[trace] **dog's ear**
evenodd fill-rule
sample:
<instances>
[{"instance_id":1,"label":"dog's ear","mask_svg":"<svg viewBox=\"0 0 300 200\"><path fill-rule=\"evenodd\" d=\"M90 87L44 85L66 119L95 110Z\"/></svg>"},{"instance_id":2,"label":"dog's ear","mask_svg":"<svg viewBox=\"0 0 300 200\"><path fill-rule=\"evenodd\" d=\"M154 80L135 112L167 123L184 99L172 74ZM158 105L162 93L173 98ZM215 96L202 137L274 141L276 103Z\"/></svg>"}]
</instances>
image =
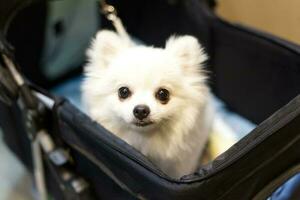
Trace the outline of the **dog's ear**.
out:
<instances>
[{"instance_id":1,"label":"dog's ear","mask_svg":"<svg viewBox=\"0 0 300 200\"><path fill-rule=\"evenodd\" d=\"M199 70L200 64L207 60L207 56L196 38L192 36L182 36L178 37L174 36L171 36L167 41L166 46L166 50L177 58L180 63L181 66L184 67L184 70L190 70L194 71L195 70Z\"/></svg>"},{"instance_id":2,"label":"dog's ear","mask_svg":"<svg viewBox=\"0 0 300 200\"><path fill-rule=\"evenodd\" d=\"M89 48L87 52L87 56L90 62L96 61L102 65L98 67L107 67L111 61L118 53L126 48L130 47L129 46L128 42L124 41L118 34L112 31L107 30L103 30L98 32L95 38L92 42L92 44L90 48Z\"/></svg>"}]
</instances>

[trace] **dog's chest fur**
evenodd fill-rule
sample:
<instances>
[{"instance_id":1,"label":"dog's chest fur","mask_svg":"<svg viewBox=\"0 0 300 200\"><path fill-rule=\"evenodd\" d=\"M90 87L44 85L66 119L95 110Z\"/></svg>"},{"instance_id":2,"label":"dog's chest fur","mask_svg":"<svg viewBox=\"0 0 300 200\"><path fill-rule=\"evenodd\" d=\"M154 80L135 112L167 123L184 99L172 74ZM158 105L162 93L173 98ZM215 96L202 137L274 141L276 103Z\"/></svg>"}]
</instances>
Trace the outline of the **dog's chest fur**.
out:
<instances>
[{"instance_id":1,"label":"dog's chest fur","mask_svg":"<svg viewBox=\"0 0 300 200\"><path fill-rule=\"evenodd\" d=\"M115 123L103 122L104 127L109 127L109 130L145 155L160 169L169 176L175 178L179 178L185 175L195 172L200 163L200 158L206 144L211 127L212 116L211 105L205 104L198 108L198 112L195 111L194 122L188 122L185 120L190 113L189 111L182 111L179 116L170 123L164 124L150 132L146 132L123 128L125 127L121 123Z\"/></svg>"}]
</instances>

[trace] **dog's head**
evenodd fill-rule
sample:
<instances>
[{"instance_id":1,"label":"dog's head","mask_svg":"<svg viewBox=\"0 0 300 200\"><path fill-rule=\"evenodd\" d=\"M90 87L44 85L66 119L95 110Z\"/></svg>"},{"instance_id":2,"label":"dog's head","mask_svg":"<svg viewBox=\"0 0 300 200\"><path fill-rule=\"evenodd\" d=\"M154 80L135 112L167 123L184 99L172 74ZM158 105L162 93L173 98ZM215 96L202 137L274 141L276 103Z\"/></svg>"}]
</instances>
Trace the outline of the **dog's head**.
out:
<instances>
[{"instance_id":1,"label":"dog's head","mask_svg":"<svg viewBox=\"0 0 300 200\"><path fill-rule=\"evenodd\" d=\"M205 77L202 72L201 65L205 60L206 56L196 38L191 36L175 37L171 37L167 42L165 48L157 48L125 43L118 35L110 31L100 31L94 40L91 47L88 51L89 62L85 69L86 73L86 78L83 88L84 97L92 117L107 126L126 125L131 128L141 130L145 130L165 124L169 121L176 120L180 115L182 110L186 108L190 108L191 116L193 116L195 105L201 102L202 97L207 94L207 88L205 85Z\"/></svg>"}]
</instances>

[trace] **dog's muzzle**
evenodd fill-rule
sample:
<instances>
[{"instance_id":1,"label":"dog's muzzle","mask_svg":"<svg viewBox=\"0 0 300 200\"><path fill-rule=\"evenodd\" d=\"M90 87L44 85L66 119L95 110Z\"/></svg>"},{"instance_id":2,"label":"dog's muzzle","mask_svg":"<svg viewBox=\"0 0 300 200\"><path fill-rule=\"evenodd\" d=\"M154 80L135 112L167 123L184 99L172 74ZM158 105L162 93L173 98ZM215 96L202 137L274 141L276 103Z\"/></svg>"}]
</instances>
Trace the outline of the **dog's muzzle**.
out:
<instances>
[{"instance_id":1,"label":"dog's muzzle","mask_svg":"<svg viewBox=\"0 0 300 200\"><path fill-rule=\"evenodd\" d=\"M135 124L135 125L140 127L144 127L152 124L154 123L151 121L143 121L139 120L133 123Z\"/></svg>"}]
</instances>

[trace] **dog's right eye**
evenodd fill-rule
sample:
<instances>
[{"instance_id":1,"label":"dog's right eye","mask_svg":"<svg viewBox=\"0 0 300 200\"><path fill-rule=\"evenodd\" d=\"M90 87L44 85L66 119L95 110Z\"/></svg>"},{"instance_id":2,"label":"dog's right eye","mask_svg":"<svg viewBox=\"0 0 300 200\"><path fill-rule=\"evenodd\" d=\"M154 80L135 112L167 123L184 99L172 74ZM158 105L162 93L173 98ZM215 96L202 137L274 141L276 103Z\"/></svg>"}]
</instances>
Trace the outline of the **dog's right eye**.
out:
<instances>
[{"instance_id":1,"label":"dog's right eye","mask_svg":"<svg viewBox=\"0 0 300 200\"><path fill-rule=\"evenodd\" d=\"M120 99L124 99L128 98L131 94L131 92L128 87L122 87L120 88L119 89L118 94Z\"/></svg>"}]
</instances>

